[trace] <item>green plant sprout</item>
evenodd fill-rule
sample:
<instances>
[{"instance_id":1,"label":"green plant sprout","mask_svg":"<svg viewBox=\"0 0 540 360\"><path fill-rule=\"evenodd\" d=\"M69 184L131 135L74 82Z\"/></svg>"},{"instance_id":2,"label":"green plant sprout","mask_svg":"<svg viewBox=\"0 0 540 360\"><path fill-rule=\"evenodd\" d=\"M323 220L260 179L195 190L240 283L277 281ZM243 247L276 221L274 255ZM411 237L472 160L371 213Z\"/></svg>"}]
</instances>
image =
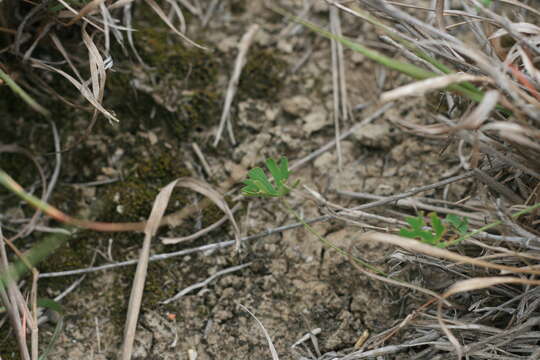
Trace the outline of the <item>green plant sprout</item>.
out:
<instances>
[{"instance_id":1,"label":"green plant sprout","mask_svg":"<svg viewBox=\"0 0 540 360\"><path fill-rule=\"evenodd\" d=\"M293 189L297 187L300 181L298 179L290 188L286 183L291 173L288 168L288 159L282 155L278 166L273 158L266 159L266 165L277 185L273 186L261 167L252 168L248 173L248 178L244 182L245 186L241 191L247 196L278 197L286 195Z\"/></svg>"},{"instance_id":2,"label":"green plant sprout","mask_svg":"<svg viewBox=\"0 0 540 360\"><path fill-rule=\"evenodd\" d=\"M501 224L500 219L473 231L469 232L468 218L458 216L454 214L449 214L442 220L435 212L429 213L431 228L426 223L422 211L419 216L405 218L411 228L401 228L399 234L404 237L417 239L427 244L441 248L456 245L469 238ZM271 197L280 198L287 211L301 223L304 227L324 244L334 249L346 257L351 257L350 254L335 245L319 234L297 214L286 201L285 196L297 187L300 181L296 180L292 186L287 185L291 172L288 167L288 159L282 155L278 165L274 159L270 158L266 160L266 166L275 181L275 185L273 185L263 169L259 167L251 169L248 173L248 177L244 182L242 193L246 196ZM539 202L509 216L515 219L520 216L540 208ZM382 276L387 276L383 271L357 258L352 257L354 261ZM450 240L443 241L444 237L450 230L454 235Z\"/></svg>"},{"instance_id":3,"label":"green plant sprout","mask_svg":"<svg viewBox=\"0 0 540 360\"><path fill-rule=\"evenodd\" d=\"M428 214L431 224L431 229L426 223L424 219L424 213L421 211L417 217L407 217L405 221L409 224L410 228L402 228L399 232L400 236L417 239L427 244L442 248L448 247L451 243L450 241L442 241L444 237L448 232L450 228L456 233L462 236L466 235L468 231L468 220L466 217L462 217L452 214L448 214L443 221L434 211Z\"/></svg>"},{"instance_id":4,"label":"green plant sprout","mask_svg":"<svg viewBox=\"0 0 540 360\"><path fill-rule=\"evenodd\" d=\"M286 201L285 196L297 187L300 181L296 180L291 187L286 184L291 172L288 167L288 159L282 156L278 165L274 159L270 158L266 160L266 166L276 183L273 187L268 177L262 168L258 167L251 169L248 173L248 178L242 182L246 185L242 188L242 193L246 196L273 197L280 198L288 213L294 217L312 234L323 244L334 249L342 255L353 260L362 266L371 270L381 276L388 277L386 273L368 263L353 256L344 250L335 245L318 233L308 224L304 220Z\"/></svg>"}]
</instances>

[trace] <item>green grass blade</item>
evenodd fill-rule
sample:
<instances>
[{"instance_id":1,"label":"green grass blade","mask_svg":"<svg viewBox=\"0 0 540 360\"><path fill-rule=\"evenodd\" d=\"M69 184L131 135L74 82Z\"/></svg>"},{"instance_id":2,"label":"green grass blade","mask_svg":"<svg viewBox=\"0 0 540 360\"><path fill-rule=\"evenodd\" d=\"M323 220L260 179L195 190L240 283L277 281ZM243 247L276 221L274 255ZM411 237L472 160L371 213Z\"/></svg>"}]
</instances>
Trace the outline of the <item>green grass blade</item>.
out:
<instances>
[{"instance_id":1,"label":"green grass blade","mask_svg":"<svg viewBox=\"0 0 540 360\"><path fill-rule=\"evenodd\" d=\"M52 234L32 247L29 251L25 252L24 256L26 261L33 266L38 264L50 255L57 249L70 239L71 235L63 234ZM8 281L17 281L26 273L30 270L23 261L19 259L9 266L7 273L0 273L0 287L4 287Z\"/></svg>"},{"instance_id":2,"label":"green grass blade","mask_svg":"<svg viewBox=\"0 0 540 360\"><path fill-rule=\"evenodd\" d=\"M43 107L36 101L23 89L7 74L0 68L0 77L8 86L14 92L20 97L33 109L43 115L47 117L51 114L49 111Z\"/></svg>"},{"instance_id":3,"label":"green grass blade","mask_svg":"<svg viewBox=\"0 0 540 360\"><path fill-rule=\"evenodd\" d=\"M286 17L290 18L294 21L299 23L322 36L339 42L354 51L362 54L368 58L384 66L401 72L417 80L422 80L438 76L438 74L424 69L415 65L395 60L363 45L357 43L342 36L338 36L308 21L291 15L282 9L272 6L272 9ZM479 103L483 98L485 94L475 88L461 84L453 84L448 87L448 89Z\"/></svg>"},{"instance_id":4,"label":"green grass blade","mask_svg":"<svg viewBox=\"0 0 540 360\"><path fill-rule=\"evenodd\" d=\"M45 350L41 356L39 356L38 360L46 360L50 352L52 351L53 347L61 333L63 329L64 318L65 317L61 316L56 326L52 337L50 342Z\"/></svg>"},{"instance_id":5,"label":"green grass blade","mask_svg":"<svg viewBox=\"0 0 540 360\"><path fill-rule=\"evenodd\" d=\"M354 10L349 8L347 10L353 12L355 16L357 16L384 31L388 36L402 45L422 59L429 63L445 74L450 74L456 72L440 62L435 58L429 55L421 48L414 43L408 40L403 37L393 29L361 9L357 7ZM461 83L461 85L474 92L481 94L483 93L472 84L468 82ZM340 5L335 5L340 8Z\"/></svg>"}]
</instances>

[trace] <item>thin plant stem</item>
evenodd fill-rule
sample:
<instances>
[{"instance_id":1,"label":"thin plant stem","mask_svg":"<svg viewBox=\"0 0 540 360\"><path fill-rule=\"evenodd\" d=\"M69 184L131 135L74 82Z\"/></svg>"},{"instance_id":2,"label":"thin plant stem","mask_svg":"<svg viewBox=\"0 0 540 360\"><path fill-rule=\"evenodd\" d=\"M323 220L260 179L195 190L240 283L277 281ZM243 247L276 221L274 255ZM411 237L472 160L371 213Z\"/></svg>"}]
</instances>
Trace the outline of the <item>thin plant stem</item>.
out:
<instances>
[{"instance_id":1,"label":"thin plant stem","mask_svg":"<svg viewBox=\"0 0 540 360\"><path fill-rule=\"evenodd\" d=\"M473 231L472 232L462 236L459 238L449 243L448 246L456 245L467 239L492 228L502 224L502 220L498 220ZM522 215L529 213L536 209L540 208L540 202L539 202L515 213L510 216L511 218L516 219Z\"/></svg>"},{"instance_id":2,"label":"thin plant stem","mask_svg":"<svg viewBox=\"0 0 540 360\"><path fill-rule=\"evenodd\" d=\"M318 233L315 229L305 222L301 216L290 206L284 198L280 198L287 212L298 220L304 227L308 231L315 236L316 236L319 241L325 245L335 250L342 255L347 258L353 260L360 265L376 273L385 277L388 277L388 274L374 266L366 262L351 255L351 254L337 246Z\"/></svg>"},{"instance_id":3,"label":"thin plant stem","mask_svg":"<svg viewBox=\"0 0 540 360\"><path fill-rule=\"evenodd\" d=\"M7 74L0 68L0 79L4 81L8 87L27 103L31 108L38 112L47 117L50 115L50 112L38 103L25 91Z\"/></svg>"}]
</instances>

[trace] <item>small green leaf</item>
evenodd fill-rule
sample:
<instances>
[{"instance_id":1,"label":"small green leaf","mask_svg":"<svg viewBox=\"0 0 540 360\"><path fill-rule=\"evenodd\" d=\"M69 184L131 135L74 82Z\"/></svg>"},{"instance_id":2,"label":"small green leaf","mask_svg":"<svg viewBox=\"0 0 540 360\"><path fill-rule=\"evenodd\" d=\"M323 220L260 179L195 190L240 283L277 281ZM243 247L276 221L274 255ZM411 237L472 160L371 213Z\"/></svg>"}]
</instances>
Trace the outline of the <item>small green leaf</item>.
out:
<instances>
[{"instance_id":1,"label":"small green leaf","mask_svg":"<svg viewBox=\"0 0 540 360\"><path fill-rule=\"evenodd\" d=\"M468 218L466 217L460 217L454 214L447 214L445 221L449 223L460 235L465 235L468 231Z\"/></svg>"},{"instance_id":2,"label":"small green leaf","mask_svg":"<svg viewBox=\"0 0 540 360\"><path fill-rule=\"evenodd\" d=\"M419 240L425 243L439 247L444 247L445 243L440 242L447 230L446 226L441 220L436 213L433 212L429 214L431 225L430 229L425 222L423 212L421 212L417 217L407 217L405 221L409 224L410 228L401 228L399 234L402 236Z\"/></svg>"},{"instance_id":3,"label":"small green leaf","mask_svg":"<svg viewBox=\"0 0 540 360\"><path fill-rule=\"evenodd\" d=\"M40 307L46 308L50 310L54 311L60 314L63 314L63 310L62 305L54 300L47 298L38 298L37 301L37 305Z\"/></svg>"},{"instance_id":4,"label":"small green leaf","mask_svg":"<svg viewBox=\"0 0 540 360\"><path fill-rule=\"evenodd\" d=\"M258 167L256 167L248 172L248 175L252 178L254 183L259 189L260 190L270 194L274 193L275 191L272 185L269 181L266 175L262 169Z\"/></svg>"},{"instance_id":5,"label":"small green leaf","mask_svg":"<svg viewBox=\"0 0 540 360\"><path fill-rule=\"evenodd\" d=\"M446 227L442 222L435 212L431 212L429 215L431 220L432 227L435 233L435 240L437 244L441 242L440 241L444 235L446 231Z\"/></svg>"},{"instance_id":6,"label":"small green leaf","mask_svg":"<svg viewBox=\"0 0 540 360\"><path fill-rule=\"evenodd\" d=\"M412 238L419 238L425 240L426 236L426 232L422 229L426 226L423 216L423 212L420 212L420 215L416 217L407 217L406 220L410 227L410 229L404 228L400 229L400 235L405 237Z\"/></svg>"},{"instance_id":7,"label":"small green leaf","mask_svg":"<svg viewBox=\"0 0 540 360\"><path fill-rule=\"evenodd\" d=\"M280 167L279 169L274 159L270 158L266 160L266 165L272 176L275 180L278 185L282 179Z\"/></svg>"},{"instance_id":8,"label":"small green leaf","mask_svg":"<svg viewBox=\"0 0 540 360\"><path fill-rule=\"evenodd\" d=\"M270 158L266 160L266 165L275 182L275 186L271 184L271 183L267 176L262 169L258 167L251 169L248 173L248 178L242 182L246 185L241 191L247 196L278 197L288 194L290 192L291 188L286 185L290 172L288 168L288 161L286 157L281 157L279 167L274 159ZM297 180L292 188L296 187L300 181Z\"/></svg>"}]
</instances>

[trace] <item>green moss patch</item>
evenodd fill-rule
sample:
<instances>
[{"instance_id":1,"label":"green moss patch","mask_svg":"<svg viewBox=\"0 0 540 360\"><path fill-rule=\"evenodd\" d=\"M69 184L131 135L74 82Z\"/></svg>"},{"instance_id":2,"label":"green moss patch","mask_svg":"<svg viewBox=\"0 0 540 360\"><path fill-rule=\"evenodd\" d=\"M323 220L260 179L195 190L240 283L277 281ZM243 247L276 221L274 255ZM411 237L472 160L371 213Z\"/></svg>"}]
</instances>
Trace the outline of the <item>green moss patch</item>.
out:
<instances>
[{"instance_id":1,"label":"green moss patch","mask_svg":"<svg viewBox=\"0 0 540 360\"><path fill-rule=\"evenodd\" d=\"M191 175L190 171L182 165L182 158L177 158L174 154L164 149L148 149L152 152L147 159L134 159L126 166L134 170L121 182L115 183L105 187L104 192L98 196L101 200L102 205L98 211L100 220L105 221L140 221L148 218L155 198L162 187L177 178ZM180 191L175 191L171 199L169 209L174 210L186 205L187 200Z\"/></svg>"},{"instance_id":2,"label":"green moss patch","mask_svg":"<svg viewBox=\"0 0 540 360\"><path fill-rule=\"evenodd\" d=\"M197 91L191 91L185 92L183 97L178 107L177 117L169 123L175 135L180 138L184 138L189 134L193 132L197 133L201 132L208 127L218 123L221 110L221 97L215 92L207 90L201 90Z\"/></svg>"},{"instance_id":3,"label":"green moss patch","mask_svg":"<svg viewBox=\"0 0 540 360\"><path fill-rule=\"evenodd\" d=\"M158 27L143 27L135 34L136 44L140 52L143 61L153 68L147 71L154 71L161 81L171 78L183 81L186 89L203 88L214 84L220 67L219 63L215 55L197 48L187 46L175 35L170 35L170 30L167 29L165 25Z\"/></svg>"},{"instance_id":4,"label":"green moss patch","mask_svg":"<svg viewBox=\"0 0 540 360\"><path fill-rule=\"evenodd\" d=\"M270 49L255 49L249 53L247 61L243 69L239 84L239 98L243 98L262 99L271 101L276 99L282 88L284 76L287 66L285 61L281 59Z\"/></svg>"}]
</instances>

